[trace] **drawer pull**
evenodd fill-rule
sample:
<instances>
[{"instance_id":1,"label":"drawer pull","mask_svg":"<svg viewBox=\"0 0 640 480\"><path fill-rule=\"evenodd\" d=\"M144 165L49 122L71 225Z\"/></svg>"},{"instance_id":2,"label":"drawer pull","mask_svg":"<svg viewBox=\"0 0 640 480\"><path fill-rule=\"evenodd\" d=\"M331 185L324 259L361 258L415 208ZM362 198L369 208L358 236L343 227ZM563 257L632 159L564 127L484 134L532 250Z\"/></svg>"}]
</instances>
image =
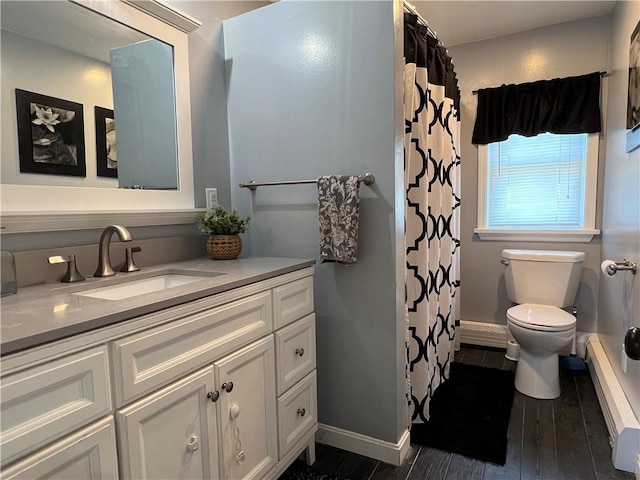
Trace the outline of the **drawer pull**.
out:
<instances>
[{"instance_id":1,"label":"drawer pull","mask_svg":"<svg viewBox=\"0 0 640 480\"><path fill-rule=\"evenodd\" d=\"M215 402L214 403L219 399L220 394L218 390L215 391L207 393L207 398L211 400L211 402Z\"/></svg>"},{"instance_id":2,"label":"drawer pull","mask_svg":"<svg viewBox=\"0 0 640 480\"><path fill-rule=\"evenodd\" d=\"M301 357L304 355L304 349L302 348L298 348L300 349L296 349L295 354Z\"/></svg>"},{"instance_id":3,"label":"drawer pull","mask_svg":"<svg viewBox=\"0 0 640 480\"><path fill-rule=\"evenodd\" d=\"M220 387L228 393L230 393L233 389L234 385L233 382L226 382L221 385L222 386Z\"/></svg>"},{"instance_id":4,"label":"drawer pull","mask_svg":"<svg viewBox=\"0 0 640 480\"><path fill-rule=\"evenodd\" d=\"M306 413L306 410L304 408L300 408L297 410L297 414L301 416L299 417L304 417Z\"/></svg>"},{"instance_id":5,"label":"drawer pull","mask_svg":"<svg viewBox=\"0 0 640 480\"><path fill-rule=\"evenodd\" d=\"M187 449L189 452L193 452L198 450L199 446L198 436L194 434L193 434L187 443Z\"/></svg>"}]
</instances>

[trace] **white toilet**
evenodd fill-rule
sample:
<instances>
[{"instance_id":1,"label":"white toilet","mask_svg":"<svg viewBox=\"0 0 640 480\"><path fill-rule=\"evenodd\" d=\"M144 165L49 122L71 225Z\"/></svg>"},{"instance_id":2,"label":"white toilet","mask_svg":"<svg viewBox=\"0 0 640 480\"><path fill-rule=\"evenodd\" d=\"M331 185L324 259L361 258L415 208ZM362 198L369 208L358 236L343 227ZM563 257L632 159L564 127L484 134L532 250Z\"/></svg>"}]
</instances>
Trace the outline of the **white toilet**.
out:
<instances>
[{"instance_id":1,"label":"white toilet","mask_svg":"<svg viewBox=\"0 0 640 480\"><path fill-rule=\"evenodd\" d=\"M504 249L502 253L502 263L506 265L505 278L508 299L519 305L507 309L507 324L510 332L520 347L520 356L516 371L515 386L518 391L530 397L541 399L552 399L560 396L558 351L570 344L575 333L576 318L560 308L573 305L585 256L583 252Z\"/></svg>"}]
</instances>

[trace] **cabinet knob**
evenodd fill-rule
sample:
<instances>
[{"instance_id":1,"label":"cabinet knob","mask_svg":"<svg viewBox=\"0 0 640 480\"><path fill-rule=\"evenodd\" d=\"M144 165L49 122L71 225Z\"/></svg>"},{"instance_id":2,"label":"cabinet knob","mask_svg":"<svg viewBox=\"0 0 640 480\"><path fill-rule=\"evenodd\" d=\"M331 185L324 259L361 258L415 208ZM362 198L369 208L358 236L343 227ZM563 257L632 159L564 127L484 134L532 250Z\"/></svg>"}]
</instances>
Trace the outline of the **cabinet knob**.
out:
<instances>
[{"instance_id":1,"label":"cabinet knob","mask_svg":"<svg viewBox=\"0 0 640 480\"><path fill-rule=\"evenodd\" d=\"M303 348L299 348L295 350L295 354L301 357L304 355L304 350Z\"/></svg>"},{"instance_id":2,"label":"cabinet knob","mask_svg":"<svg viewBox=\"0 0 640 480\"><path fill-rule=\"evenodd\" d=\"M304 408L300 408L297 410L297 414L301 416L299 417L304 417L306 413L306 410Z\"/></svg>"},{"instance_id":3,"label":"cabinet knob","mask_svg":"<svg viewBox=\"0 0 640 480\"><path fill-rule=\"evenodd\" d=\"M214 403L219 399L220 394L218 390L215 391L207 393L207 398L211 400L211 402L215 402Z\"/></svg>"},{"instance_id":4,"label":"cabinet knob","mask_svg":"<svg viewBox=\"0 0 640 480\"><path fill-rule=\"evenodd\" d=\"M197 451L199 447L199 442L197 434L193 434L188 441L186 446L188 451L191 452Z\"/></svg>"},{"instance_id":5,"label":"cabinet knob","mask_svg":"<svg viewBox=\"0 0 640 480\"><path fill-rule=\"evenodd\" d=\"M236 419L240 414L241 409L239 405L236 403L232 404L229 411L229 415L231 419Z\"/></svg>"},{"instance_id":6,"label":"cabinet knob","mask_svg":"<svg viewBox=\"0 0 640 480\"><path fill-rule=\"evenodd\" d=\"M233 390L234 385L233 382L226 382L221 385L221 389L225 390L228 394L229 393Z\"/></svg>"}]
</instances>

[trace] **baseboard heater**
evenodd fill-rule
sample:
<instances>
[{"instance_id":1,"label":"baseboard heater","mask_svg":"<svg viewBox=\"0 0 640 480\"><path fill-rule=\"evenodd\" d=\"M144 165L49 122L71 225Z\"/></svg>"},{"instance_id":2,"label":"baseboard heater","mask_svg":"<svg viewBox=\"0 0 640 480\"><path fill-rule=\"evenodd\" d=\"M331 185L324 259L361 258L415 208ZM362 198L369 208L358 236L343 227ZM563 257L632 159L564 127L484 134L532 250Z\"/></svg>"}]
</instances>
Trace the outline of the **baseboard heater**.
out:
<instances>
[{"instance_id":1,"label":"baseboard heater","mask_svg":"<svg viewBox=\"0 0 640 480\"><path fill-rule=\"evenodd\" d=\"M590 372L609 433L612 450L612 461L615 468L636 474L637 479L640 475L638 462L640 450L640 425L628 401L603 348L596 334L592 334L587 341L587 356Z\"/></svg>"},{"instance_id":2,"label":"baseboard heater","mask_svg":"<svg viewBox=\"0 0 640 480\"><path fill-rule=\"evenodd\" d=\"M501 324L482 322L462 320L460 325L461 335L460 342L466 344L502 348L506 349L509 336L508 328L506 324Z\"/></svg>"}]
</instances>

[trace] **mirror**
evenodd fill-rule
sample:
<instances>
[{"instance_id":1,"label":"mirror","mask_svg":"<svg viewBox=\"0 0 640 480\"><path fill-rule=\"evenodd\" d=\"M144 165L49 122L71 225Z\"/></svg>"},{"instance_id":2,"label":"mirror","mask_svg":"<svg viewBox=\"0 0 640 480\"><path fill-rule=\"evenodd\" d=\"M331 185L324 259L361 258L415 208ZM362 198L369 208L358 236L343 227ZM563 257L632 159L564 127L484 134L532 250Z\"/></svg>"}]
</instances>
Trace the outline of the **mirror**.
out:
<instances>
[{"instance_id":1,"label":"mirror","mask_svg":"<svg viewBox=\"0 0 640 480\"><path fill-rule=\"evenodd\" d=\"M47 2L3 0L0 4L2 25L1 86L1 201L3 233L8 233L5 217L18 214L54 213L63 215L89 211L174 211L194 208L187 33L198 27L199 22L162 3L151 0L106 1L84 0ZM32 170L21 170L20 136L26 130L31 153L27 158L36 167ZM20 129L18 92L22 90L27 113L26 128ZM107 170L117 165L117 177L98 173L101 158ZM114 121L117 148L110 148ZM86 172L77 173L82 160ZM58 131L75 130L75 136ZM38 171L39 164L45 164L45 172ZM148 94L146 99L139 95L140 90ZM139 167L140 159L148 162Z\"/></svg>"},{"instance_id":2,"label":"mirror","mask_svg":"<svg viewBox=\"0 0 640 480\"><path fill-rule=\"evenodd\" d=\"M79 5L68 2L7 1L2 3L2 81L5 86L35 93L16 105L18 117L30 107L30 119L18 123L18 139L11 135L2 136L2 184L34 184L116 188L177 189L177 157L173 60L173 48L169 45ZM81 104L70 116L62 103L45 104L40 95ZM15 123L10 105L3 105L2 124L6 126ZM79 151L82 147L75 137L83 135L84 152ZM79 130L77 135L70 134L72 128ZM16 157L16 140L20 162ZM51 120L47 120L47 112L51 112Z\"/></svg>"}]
</instances>

